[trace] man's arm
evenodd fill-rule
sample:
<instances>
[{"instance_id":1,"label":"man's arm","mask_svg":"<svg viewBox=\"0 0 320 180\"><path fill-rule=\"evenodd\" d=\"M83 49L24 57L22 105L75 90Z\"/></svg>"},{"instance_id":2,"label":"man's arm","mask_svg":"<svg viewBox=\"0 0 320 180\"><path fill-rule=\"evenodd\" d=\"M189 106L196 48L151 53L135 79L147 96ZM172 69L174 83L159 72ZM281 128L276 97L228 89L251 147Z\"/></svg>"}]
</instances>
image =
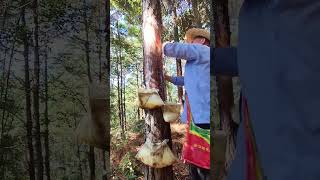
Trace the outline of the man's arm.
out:
<instances>
[{"instance_id":1,"label":"man's arm","mask_svg":"<svg viewBox=\"0 0 320 180\"><path fill-rule=\"evenodd\" d=\"M196 44L182 43L165 43L163 46L163 51L164 55L171 57L175 57L179 59L192 60L200 59L199 58L200 54L199 49L198 47L203 45ZM205 46L203 47L206 48L210 51L210 48Z\"/></svg>"},{"instance_id":2,"label":"man's arm","mask_svg":"<svg viewBox=\"0 0 320 180\"><path fill-rule=\"evenodd\" d=\"M184 86L184 77L182 76L173 76L171 77L172 81L171 82L175 85L180 86Z\"/></svg>"},{"instance_id":3,"label":"man's arm","mask_svg":"<svg viewBox=\"0 0 320 180\"><path fill-rule=\"evenodd\" d=\"M184 84L184 77L182 76L170 76L165 74L164 77L165 75L165 80L169 81L170 82L175 85L179 86L183 86Z\"/></svg>"},{"instance_id":4,"label":"man's arm","mask_svg":"<svg viewBox=\"0 0 320 180\"><path fill-rule=\"evenodd\" d=\"M215 48L214 51L213 63L209 63L211 64L211 73L213 73L213 75L223 75L238 76L237 50L236 48L232 47L230 48ZM180 59L191 60L199 59L200 54L198 53L202 53L196 48L200 45L195 44L177 43L165 43L163 49L165 55L171 57L175 57Z\"/></svg>"}]
</instances>

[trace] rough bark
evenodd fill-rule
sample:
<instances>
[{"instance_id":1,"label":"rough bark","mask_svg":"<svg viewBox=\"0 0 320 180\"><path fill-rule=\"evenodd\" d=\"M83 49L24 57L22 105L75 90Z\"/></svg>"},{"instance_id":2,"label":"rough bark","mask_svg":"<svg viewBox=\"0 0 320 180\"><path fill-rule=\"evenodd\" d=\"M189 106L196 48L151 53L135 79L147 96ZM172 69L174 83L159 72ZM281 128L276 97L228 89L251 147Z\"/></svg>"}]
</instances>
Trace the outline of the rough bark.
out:
<instances>
[{"instance_id":1,"label":"rough bark","mask_svg":"<svg viewBox=\"0 0 320 180\"><path fill-rule=\"evenodd\" d=\"M155 88L159 89L159 93L162 99L166 101L165 92L165 83L163 75L163 69L161 35L162 31L161 8L159 0L143 0L143 43L144 65L144 81L147 88ZM145 133L146 137L152 142L159 142L165 139L169 139L169 146L172 147L170 124L165 122L163 119L161 108L153 110L146 110L145 123ZM144 180L173 180L173 175L172 166L160 169L156 169L148 167L145 167Z\"/></svg>"}]
</instances>

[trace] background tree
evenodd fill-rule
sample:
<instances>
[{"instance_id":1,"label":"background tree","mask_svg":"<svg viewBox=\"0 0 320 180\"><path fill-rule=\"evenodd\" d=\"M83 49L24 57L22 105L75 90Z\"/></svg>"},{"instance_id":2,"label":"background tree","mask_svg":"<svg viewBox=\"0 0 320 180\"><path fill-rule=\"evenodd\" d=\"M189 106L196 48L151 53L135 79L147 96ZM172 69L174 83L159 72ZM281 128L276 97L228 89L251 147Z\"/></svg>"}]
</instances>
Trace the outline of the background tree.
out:
<instances>
[{"instance_id":1,"label":"background tree","mask_svg":"<svg viewBox=\"0 0 320 180\"><path fill-rule=\"evenodd\" d=\"M236 139L237 131L240 119L239 110L240 90L240 86L238 77L222 76L220 75L212 78L213 82L211 86L213 87L213 97L211 98L214 104L212 110L215 113L219 113L220 115L216 122L220 121L222 128L227 134L226 161L226 173L234 160L236 144ZM211 6L213 11L211 21L213 21L212 27L214 34L210 35L214 38L214 44L210 47L222 48L226 48L236 44L237 28L237 24L233 23L230 29L230 18L234 22L238 15L241 4L241 2L233 1L216 0ZM233 30L232 34L233 36L231 36L231 29ZM233 37L232 45L231 42L231 38ZM218 102L214 103L217 98Z\"/></svg>"}]
</instances>

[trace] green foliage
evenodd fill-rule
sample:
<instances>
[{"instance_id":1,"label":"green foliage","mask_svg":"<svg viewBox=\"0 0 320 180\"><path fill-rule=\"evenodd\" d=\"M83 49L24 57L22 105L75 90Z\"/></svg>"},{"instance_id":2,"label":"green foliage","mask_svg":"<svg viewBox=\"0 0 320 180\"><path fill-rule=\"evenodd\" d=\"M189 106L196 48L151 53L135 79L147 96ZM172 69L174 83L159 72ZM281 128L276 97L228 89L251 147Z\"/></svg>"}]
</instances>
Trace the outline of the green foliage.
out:
<instances>
[{"instance_id":1,"label":"green foliage","mask_svg":"<svg viewBox=\"0 0 320 180\"><path fill-rule=\"evenodd\" d=\"M45 1L41 1L41 7L42 5L43 9L41 12L42 17L46 18L47 22L51 22L55 20L56 18L61 17L64 15L68 5L66 1L64 0L47 0Z\"/></svg>"},{"instance_id":2,"label":"green foliage","mask_svg":"<svg viewBox=\"0 0 320 180\"><path fill-rule=\"evenodd\" d=\"M17 144L15 143L20 141L18 136L11 135L7 134L8 135L3 135L0 146L0 168L1 166L0 170L0 179L12 180L21 179L28 179L21 173L17 174L18 171L23 172L24 170L21 166L24 153L23 151L19 150ZM4 175L4 177L1 176Z\"/></svg>"},{"instance_id":3,"label":"green foliage","mask_svg":"<svg viewBox=\"0 0 320 180\"><path fill-rule=\"evenodd\" d=\"M136 161L135 156L132 152L129 152L125 154L121 161L119 165L119 169L122 174L128 179L136 179L138 176L139 175L138 172L139 171L138 168L137 164L134 162Z\"/></svg>"},{"instance_id":4,"label":"green foliage","mask_svg":"<svg viewBox=\"0 0 320 180\"><path fill-rule=\"evenodd\" d=\"M134 121L134 122L131 127L132 128L132 132L138 133L142 133L143 128L144 130L145 123L143 119L139 119L141 120Z\"/></svg>"},{"instance_id":5,"label":"green foliage","mask_svg":"<svg viewBox=\"0 0 320 180\"><path fill-rule=\"evenodd\" d=\"M45 132L44 119L44 59L48 58L48 91L49 95L48 104L49 122L49 144L51 172L51 179L80 179L80 166L85 180L88 175L89 169L86 165L88 160L87 155L88 147L79 145L79 151L75 140L74 131L81 119L87 118L88 101L87 96L87 65L84 59L86 50L84 45L85 33L83 20L85 12L89 21L88 33L91 73L94 80L98 80L99 66L99 57L101 57L102 66L105 62L105 42L101 44L102 52L98 55L98 37L103 40L104 34L97 35L98 24L92 22L100 20L100 29L103 25L104 13L103 6L99 6L101 13L97 15L91 12L98 10L90 1L85 8L79 1L55 0L39 1L39 47L41 65L40 86L40 93L41 99L40 106L41 132ZM21 1L9 1L8 15L6 19L1 18L0 75L0 142L0 179L17 180L28 179L28 149L26 145L26 109L25 105L24 68L23 39L26 33L29 37L29 70L31 88L34 82L33 70L34 52L34 25L31 0L26 2L26 26L22 26L21 19L18 21L21 14ZM5 79L9 73L9 61L13 46L12 63L10 70L9 85L5 84ZM96 177L101 177L102 171L98 160L96 160ZM3 98L7 87L8 93L7 99ZM44 145L44 134L41 134L41 140ZM102 83L108 77L103 74ZM103 67L101 72L105 73ZM33 100L31 95L31 105ZM34 111L32 106L32 116Z\"/></svg>"},{"instance_id":6,"label":"green foliage","mask_svg":"<svg viewBox=\"0 0 320 180\"><path fill-rule=\"evenodd\" d=\"M111 0L111 7L113 7L119 11L120 11L126 15L125 18L130 24L136 24L142 21L138 21L136 20L141 19L142 15L142 4L141 0Z\"/></svg>"}]
</instances>

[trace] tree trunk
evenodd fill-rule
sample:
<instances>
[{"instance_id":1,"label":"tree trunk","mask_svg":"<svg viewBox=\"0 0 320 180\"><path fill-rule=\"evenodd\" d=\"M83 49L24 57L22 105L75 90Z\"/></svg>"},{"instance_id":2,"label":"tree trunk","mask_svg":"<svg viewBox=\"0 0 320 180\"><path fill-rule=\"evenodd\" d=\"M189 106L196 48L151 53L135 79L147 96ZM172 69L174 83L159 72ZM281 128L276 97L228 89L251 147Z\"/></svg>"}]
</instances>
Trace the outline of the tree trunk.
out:
<instances>
[{"instance_id":1,"label":"tree trunk","mask_svg":"<svg viewBox=\"0 0 320 180\"><path fill-rule=\"evenodd\" d=\"M8 51L7 48L5 49L3 54L4 54L2 67L1 72L2 72L1 79L1 85L0 83L1 87L0 85L1 90L0 95L0 100L1 104L3 102L3 98L4 90L6 86L5 85L6 69L7 52ZM1 53L0 55L2 55Z\"/></svg>"},{"instance_id":2,"label":"tree trunk","mask_svg":"<svg viewBox=\"0 0 320 180\"><path fill-rule=\"evenodd\" d=\"M49 125L48 108L48 72L47 57L47 53L46 51L45 58L45 72L44 76L45 90L45 113L44 111L45 125L44 141L45 147L45 171L47 179L47 180L51 180L50 171L50 157L49 140Z\"/></svg>"},{"instance_id":3,"label":"tree trunk","mask_svg":"<svg viewBox=\"0 0 320 180\"><path fill-rule=\"evenodd\" d=\"M35 142L36 154L37 180L42 180L43 178L43 159L42 155L41 134L40 123L39 102L39 97L40 77L40 68L39 41L39 33L38 12L38 0L34 0L33 3L33 10L34 26L35 24L34 31L34 44L35 42L34 51L34 59L35 57L34 64L34 72L35 82L33 85L33 104L34 110L35 130Z\"/></svg>"},{"instance_id":4,"label":"tree trunk","mask_svg":"<svg viewBox=\"0 0 320 180\"><path fill-rule=\"evenodd\" d=\"M121 127L122 136L124 137L125 133L124 126L125 128L124 116L123 101L124 103L123 94L123 61L121 49L120 50L120 103L121 115L122 119L121 117L122 122ZM119 36L119 38L121 44L121 40Z\"/></svg>"},{"instance_id":5,"label":"tree trunk","mask_svg":"<svg viewBox=\"0 0 320 180\"><path fill-rule=\"evenodd\" d=\"M97 0L96 3L97 13L96 18L97 16L97 27L96 32L97 44L98 52L99 68L99 78L100 84L102 81L102 75L103 77L102 68L102 43L101 26L101 9L100 5L101 1Z\"/></svg>"},{"instance_id":6,"label":"tree trunk","mask_svg":"<svg viewBox=\"0 0 320 180\"><path fill-rule=\"evenodd\" d=\"M198 0L192 0L192 9L194 17L194 23L196 24L194 24L197 28L201 28L202 27L201 20L199 12L199 7L198 2L199 4Z\"/></svg>"},{"instance_id":7,"label":"tree trunk","mask_svg":"<svg viewBox=\"0 0 320 180\"><path fill-rule=\"evenodd\" d=\"M83 174L82 163L80 150L80 146L78 144L77 146L77 155L79 163L78 167L80 179L78 180L83 180ZM76 118L75 120L75 128L76 126Z\"/></svg>"},{"instance_id":8,"label":"tree trunk","mask_svg":"<svg viewBox=\"0 0 320 180\"><path fill-rule=\"evenodd\" d=\"M80 179L78 180L83 180L83 174L82 163L80 149L80 145L77 145L77 150L76 154L79 162L78 167ZM78 123L76 118L75 103L73 103L73 112L74 128L76 129Z\"/></svg>"},{"instance_id":9,"label":"tree trunk","mask_svg":"<svg viewBox=\"0 0 320 180\"><path fill-rule=\"evenodd\" d=\"M89 162L90 176L90 180L95 180L95 157L94 148L93 146L89 146L88 158Z\"/></svg>"},{"instance_id":10,"label":"tree trunk","mask_svg":"<svg viewBox=\"0 0 320 180\"><path fill-rule=\"evenodd\" d=\"M4 70L3 74L4 78L3 86L1 94L1 104L2 102L4 106L5 105L9 102L7 102L8 98L9 82L11 73L12 63L14 55L15 48L16 42L16 35L13 36L15 36L14 39L11 50L9 59L8 70L7 74L6 75L5 68L4 66ZM2 144L2 139L4 134L6 123L6 108L3 108L1 118L1 127L0 140L0 144ZM20 20L20 18L18 21L18 25ZM3 101L2 99L3 97Z\"/></svg>"},{"instance_id":11,"label":"tree trunk","mask_svg":"<svg viewBox=\"0 0 320 180\"><path fill-rule=\"evenodd\" d=\"M35 180L35 176L34 157L33 143L32 132L33 124L32 120L31 103L31 89L30 85L29 68L29 37L26 31L23 35L24 50L23 53L25 65L24 64L25 76L25 85L24 90L25 88L26 108L26 127L28 154L28 165L29 179L31 180ZM27 30L25 15L25 7L23 7L21 12L22 16L22 26L26 28Z\"/></svg>"},{"instance_id":12,"label":"tree trunk","mask_svg":"<svg viewBox=\"0 0 320 180\"><path fill-rule=\"evenodd\" d=\"M15 53L15 49L17 37L17 34L16 34L19 29L20 17L17 20L14 35L14 37L11 49L10 50L10 54L8 68L8 72L6 72L6 60L7 50L6 48L4 55L5 53L4 59L2 77L1 88L0 99L0 103L3 103L5 106L7 103L7 99L9 87L9 82L11 73L12 63ZM1 127L0 140L0 144L2 143L2 139L4 134L4 130L6 125L6 108L3 108L1 119Z\"/></svg>"},{"instance_id":13,"label":"tree trunk","mask_svg":"<svg viewBox=\"0 0 320 180\"><path fill-rule=\"evenodd\" d=\"M85 30L85 35L86 37L84 47L85 45L85 56L87 64L87 74L89 82L90 83L92 83L91 69L90 62L90 52L89 33L89 27L86 9L87 9L86 1L84 0L83 1L83 5L84 7L83 12L84 10L83 15ZM90 175L90 180L95 180L95 159L94 148L93 146L89 146L88 159L89 163Z\"/></svg>"},{"instance_id":14,"label":"tree trunk","mask_svg":"<svg viewBox=\"0 0 320 180\"><path fill-rule=\"evenodd\" d=\"M126 94L125 81L125 76L123 79L123 113L124 127L124 131L128 130L127 129L126 113L126 99L125 92Z\"/></svg>"},{"instance_id":15,"label":"tree trunk","mask_svg":"<svg viewBox=\"0 0 320 180\"><path fill-rule=\"evenodd\" d=\"M233 90L232 77L228 76L217 76L218 88L218 92L220 99L221 118L222 124L222 128L227 132L228 136L227 146L226 159L226 169L227 171L231 163L234 158L235 148L235 142L234 135L235 131L232 128L234 123L232 119L231 111L234 105L233 94ZM215 43L217 48L222 48L230 46L230 28L228 10L228 1L222 0L217 0L216 3L215 16L214 14L215 38L216 42Z\"/></svg>"},{"instance_id":16,"label":"tree trunk","mask_svg":"<svg viewBox=\"0 0 320 180\"><path fill-rule=\"evenodd\" d=\"M173 3L173 14L174 30L174 40L175 42L179 42L179 35L177 23L177 18L176 5L175 1L173 1L174 5ZM176 66L177 76L182 76L182 70L181 59L176 59ZM179 103L183 104L183 89L182 87L178 87L178 97Z\"/></svg>"},{"instance_id":17,"label":"tree trunk","mask_svg":"<svg viewBox=\"0 0 320 180\"><path fill-rule=\"evenodd\" d=\"M122 68L122 57L121 53L122 53L121 39L119 25L119 23L118 20L116 25L117 27L117 36L119 44L118 55L117 69L118 81L118 99L119 117L120 119L121 135L123 139L125 134L124 129L124 124L123 107L123 94L122 89L123 85ZM120 71L119 69L118 65L119 67L120 65Z\"/></svg>"},{"instance_id":18,"label":"tree trunk","mask_svg":"<svg viewBox=\"0 0 320 180\"><path fill-rule=\"evenodd\" d=\"M83 176L82 163L80 151L80 147L81 146L77 145L77 154L79 162L79 166L78 166L80 178L80 180L83 180Z\"/></svg>"},{"instance_id":19,"label":"tree trunk","mask_svg":"<svg viewBox=\"0 0 320 180\"><path fill-rule=\"evenodd\" d=\"M162 45L161 43L162 23L160 0L143 0L143 43L144 65L144 81L147 88L155 88L159 89L159 94L164 101L166 100L165 93L165 83L163 75ZM172 149L172 146L170 124L164 121L161 108L153 110L146 110L145 125L145 133L146 137L152 142L160 142L165 139L169 139L169 145ZM173 180L173 175L172 166L169 167L158 169L147 167L145 167L145 171L144 176L145 180Z\"/></svg>"},{"instance_id":20,"label":"tree trunk","mask_svg":"<svg viewBox=\"0 0 320 180\"><path fill-rule=\"evenodd\" d=\"M85 56L87 64L87 73L90 84L92 81L91 71L90 60L90 51L89 34L89 27L87 15L87 9L86 5L87 7L85 0L83 2L84 7L83 12L84 10L83 14L85 30L85 35L86 37L84 47L85 45Z\"/></svg>"},{"instance_id":21,"label":"tree trunk","mask_svg":"<svg viewBox=\"0 0 320 180\"><path fill-rule=\"evenodd\" d=\"M120 84L120 77L119 62L120 64L119 50L117 53L117 62L116 66L117 76L117 91L118 97L117 95L118 99L118 111L119 121L120 127L122 130L122 118L121 103L121 97L120 92L121 94L120 87L121 89ZM123 132L120 133L123 134Z\"/></svg>"},{"instance_id":22,"label":"tree trunk","mask_svg":"<svg viewBox=\"0 0 320 180\"><path fill-rule=\"evenodd\" d=\"M99 69L99 82L102 83L103 83L102 80L103 75L102 66L102 42L101 25L101 9L100 4L101 6L101 1L99 0L97 0L96 3L97 12L96 16L97 22L96 28L97 27L96 31L97 45L98 51ZM107 171L105 156L105 151L106 150L102 149L100 151L99 149L101 156L101 163L104 171ZM102 174L102 180L107 180L107 178L105 174ZM107 132L109 132L109 129L107 129ZM107 78L109 78L108 76Z\"/></svg>"},{"instance_id":23,"label":"tree trunk","mask_svg":"<svg viewBox=\"0 0 320 180\"><path fill-rule=\"evenodd\" d=\"M3 141L2 141L5 134L6 124L7 126L7 120L9 117L9 113L7 113L5 105L8 103L8 97L9 83L11 72L12 64L12 60L13 60L16 42L16 33L18 29L17 30L20 21L20 17L19 17L16 24L17 24L16 29L15 27L14 37L12 45L9 59L8 70L7 75L5 70L6 52L8 50L5 50L4 64L3 71L3 78L1 92L0 99L0 103L2 103L4 107L2 111L1 119L0 145L4 144L3 143ZM0 169L4 169L0 175L0 178L4 178L6 172L4 168L5 168L5 163L1 164L0 165ZM2 153L0 157L0 160L5 162L5 153Z\"/></svg>"},{"instance_id":24,"label":"tree trunk","mask_svg":"<svg viewBox=\"0 0 320 180\"><path fill-rule=\"evenodd\" d=\"M136 66L136 73L137 73L136 77L137 85L137 90L139 87L139 65L137 61ZM140 113L140 109L141 108L137 107L137 118L139 121L141 116Z\"/></svg>"},{"instance_id":25,"label":"tree trunk","mask_svg":"<svg viewBox=\"0 0 320 180\"><path fill-rule=\"evenodd\" d=\"M106 108L108 112L106 113L108 116L106 119L106 126L107 132L110 132L111 111L110 110L110 64L111 60L110 55L110 11L110 1L105 1L105 11L106 15L105 24L105 32L106 56L106 76L107 92L107 104L108 108ZM110 133L109 136L107 138L107 146L108 144L106 151L107 154L104 153L104 159L106 159L106 165L105 163L106 169L106 174L105 174L103 179L106 180L111 179L110 164Z\"/></svg>"}]
</instances>

